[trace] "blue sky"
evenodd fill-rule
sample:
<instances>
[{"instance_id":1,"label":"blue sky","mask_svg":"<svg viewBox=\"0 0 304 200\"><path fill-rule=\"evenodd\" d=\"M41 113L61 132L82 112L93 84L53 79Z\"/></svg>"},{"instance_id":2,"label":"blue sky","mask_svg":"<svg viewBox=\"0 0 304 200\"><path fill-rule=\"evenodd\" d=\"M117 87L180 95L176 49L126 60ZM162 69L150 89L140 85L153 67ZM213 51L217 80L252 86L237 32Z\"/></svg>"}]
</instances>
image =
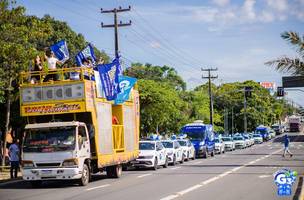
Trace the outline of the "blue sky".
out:
<instances>
[{"instance_id":1,"label":"blue sky","mask_svg":"<svg viewBox=\"0 0 304 200\"><path fill-rule=\"evenodd\" d=\"M249 80L260 81L270 81L280 85L282 75L270 67L263 64L267 61L285 55L292 57L296 56L295 51L280 37L280 33L291 30L304 34L304 0L152 0L49 0L45 1L37 0L21 0L17 2L25 6L28 14L41 17L45 14L49 14L57 19L65 21L77 32L82 34L100 50L104 50L112 57L114 53L114 34L112 29L101 29L100 22L107 24L113 22L113 16L109 14L100 14L100 8L109 9L120 6L125 7L132 5L131 12L119 13L119 19L124 22L132 21L132 26L120 28L119 33L119 46L126 68L132 62L151 63L155 65L167 65L175 67L179 73L187 83L188 90L204 82L201 78L200 67L217 67L219 78L214 82L218 84L229 82ZM304 106L303 93L295 92L289 92L288 97L294 99L295 102Z\"/></svg>"}]
</instances>

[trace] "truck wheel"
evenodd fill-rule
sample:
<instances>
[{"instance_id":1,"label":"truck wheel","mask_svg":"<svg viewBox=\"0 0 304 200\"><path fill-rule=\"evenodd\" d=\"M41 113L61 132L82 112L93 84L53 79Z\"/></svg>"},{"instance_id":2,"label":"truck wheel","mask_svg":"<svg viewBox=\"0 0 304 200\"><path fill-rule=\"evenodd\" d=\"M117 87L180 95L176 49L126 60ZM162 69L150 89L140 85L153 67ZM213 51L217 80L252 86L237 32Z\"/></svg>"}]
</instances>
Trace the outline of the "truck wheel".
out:
<instances>
[{"instance_id":1,"label":"truck wheel","mask_svg":"<svg viewBox=\"0 0 304 200\"><path fill-rule=\"evenodd\" d=\"M110 178L117 178L121 177L122 171L122 166L120 165L116 165L114 166L110 166L106 168L107 177Z\"/></svg>"},{"instance_id":2,"label":"truck wheel","mask_svg":"<svg viewBox=\"0 0 304 200\"><path fill-rule=\"evenodd\" d=\"M43 182L39 180L37 181L30 181L30 183L33 188L37 188L41 187L42 183Z\"/></svg>"},{"instance_id":3,"label":"truck wheel","mask_svg":"<svg viewBox=\"0 0 304 200\"><path fill-rule=\"evenodd\" d=\"M79 183L81 186L85 186L89 183L90 177L90 172L87 164L85 164L83 165L82 176L80 180L79 179Z\"/></svg>"},{"instance_id":4,"label":"truck wheel","mask_svg":"<svg viewBox=\"0 0 304 200\"><path fill-rule=\"evenodd\" d=\"M168 166L168 157L166 157L166 160L164 166L163 164L163 168L167 168Z\"/></svg>"},{"instance_id":5,"label":"truck wheel","mask_svg":"<svg viewBox=\"0 0 304 200\"><path fill-rule=\"evenodd\" d=\"M153 169L154 170L156 171L158 168L158 161L156 157L155 159Z\"/></svg>"}]
</instances>

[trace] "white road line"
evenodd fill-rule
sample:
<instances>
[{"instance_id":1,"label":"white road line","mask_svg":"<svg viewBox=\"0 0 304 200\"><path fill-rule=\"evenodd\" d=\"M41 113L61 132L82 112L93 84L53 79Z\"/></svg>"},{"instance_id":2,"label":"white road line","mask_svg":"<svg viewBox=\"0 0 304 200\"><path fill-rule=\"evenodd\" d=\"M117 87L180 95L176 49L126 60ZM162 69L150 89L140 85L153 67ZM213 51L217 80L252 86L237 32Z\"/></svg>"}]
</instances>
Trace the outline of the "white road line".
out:
<instances>
[{"instance_id":1,"label":"white road line","mask_svg":"<svg viewBox=\"0 0 304 200\"><path fill-rule=\"evenodd\" d=\"M92 190L106 187L110 186L110 184L104 184L106 185L101 185L99 186L86 189L86 191L88 191Z\"/></svg>"},{"instance_id":2,"label":"white road line","mask_svg":"<svg viewBox=\"0 0 304 200\"><path fill-rule=\"evenodd\" d=\"M266 178L270 177L270 175L260 175L259 178Z\"/></svg>"},{"instance_id":3,"label":"white road line","mask_svg":"<svg viewBox=\"0 0 304 200\"><path fill-rule=\"evenodd\" d=\"M171 170L175 170L180 168L182 167L173 167L175 168L170 168Z\"/></svg>"},{"instance_id":4,"label":"white road line","mask_svg":"<svg viewBox=\"0 0 304 200\"><path fill-rule=\"evenodd\" d=\"M152 175L153 174L142 174L144 175L137 176L137 178L141 178Z\"/></svg>"},{"instance_id":5,"label":"white road line","mask_svg":"<svg viewBox=\"0 0 304 200\"><path fill-rule=\"evenodd\" d=\"M276 151L268 155L249 162L241 166L235 168L231 170L225 172L217 176L211 178L204 181L199 184L197 184L181 191L177 192L176 193L163 198L160 200L171 200L184 195L205 185L209 184L221 178L222 178L227 175L253 163L254 163L269 157L270 156L281 151L281 149ZM173 169L175 168L170 168Z\"/></svg>"},{"instance_id":6,"label":"white road line","mask_svg":"<svg viewBox=\"0 0 304 200\"><path fill-rule=\"evenodd\" d=\"M192 191L201 187L203 186L200 184L196 184L198 185L195 185L191 187L177 193L177 194L181 196Z\"/></svg>"}]
</instances>

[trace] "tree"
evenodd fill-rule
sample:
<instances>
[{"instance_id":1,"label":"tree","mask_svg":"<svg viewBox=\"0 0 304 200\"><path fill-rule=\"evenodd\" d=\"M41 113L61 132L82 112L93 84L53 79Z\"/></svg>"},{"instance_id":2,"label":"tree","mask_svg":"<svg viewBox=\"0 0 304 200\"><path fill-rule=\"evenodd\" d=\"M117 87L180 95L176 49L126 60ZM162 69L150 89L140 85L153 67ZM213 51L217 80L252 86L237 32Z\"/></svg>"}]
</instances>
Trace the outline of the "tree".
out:
<instances>
[{"instance_id":1,"label":"tree","mask_svg":"<svg viewBox=\"0 0 304 200\"><path fill-rule=\"evenodd\" d=\"M274 60L264 63L271 66L275 66L278 71L291 73L294 75L304 75L304 34L301 38L298 33L291 31L287 32L281 33L281 37L294 47L296 51L299 55L295 58L290 58L286 56L283 56Z\"/></svg>"}]
</instances>

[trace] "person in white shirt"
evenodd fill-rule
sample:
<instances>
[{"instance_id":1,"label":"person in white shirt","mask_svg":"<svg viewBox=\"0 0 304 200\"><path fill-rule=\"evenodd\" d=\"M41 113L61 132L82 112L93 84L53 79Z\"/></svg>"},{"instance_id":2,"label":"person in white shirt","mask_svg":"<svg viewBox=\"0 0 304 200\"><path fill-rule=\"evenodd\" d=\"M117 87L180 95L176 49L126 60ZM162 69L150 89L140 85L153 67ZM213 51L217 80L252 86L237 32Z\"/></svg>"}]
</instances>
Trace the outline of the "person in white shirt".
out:
<instances>
[{"instance_id":1,"label":"person in white shirt","mask_svg":"<svg viewBox=\"0 0 304 200\"><path fill-rule=\"evenodd\" d=\"M17 139L15 137L13 140L13 144L10 145L9 150L9 158L11 167L10 169L10 173L11 179L16 178L17 178L17 175L19 167L19 163L20 159L19 160L20 151L17 143Z\"/></svg>"},{"instance_id":2,"label":"person in white shirt","mask_svg":"<svg viewBox=\"0 0 304 200\"><path fill-rule=\"evenodd\" d=\"M45 56L45 58L47 61L48 70L49 74L45 77L44 82L46 82L50 80L51 79L53 79L53 81L57 81L58 79L58 74L56 72L57 67L57 63L59 63L59 61L55 56L54 52L51 51L50 56L50 57Z\"/></svg>"}]
</instances>

